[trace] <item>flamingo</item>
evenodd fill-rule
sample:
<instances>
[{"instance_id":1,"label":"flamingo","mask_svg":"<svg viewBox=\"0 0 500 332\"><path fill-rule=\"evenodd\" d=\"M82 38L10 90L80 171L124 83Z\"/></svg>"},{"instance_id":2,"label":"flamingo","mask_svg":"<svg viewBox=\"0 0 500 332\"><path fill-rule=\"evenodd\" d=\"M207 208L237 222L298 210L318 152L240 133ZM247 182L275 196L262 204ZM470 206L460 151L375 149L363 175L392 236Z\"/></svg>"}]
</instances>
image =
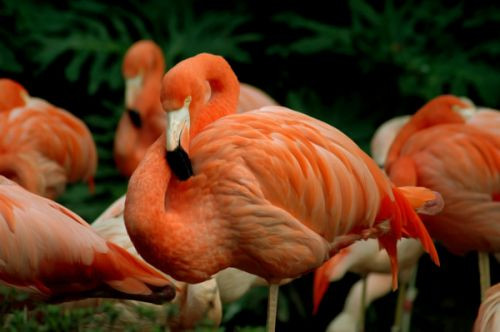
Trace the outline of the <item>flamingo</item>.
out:
<instances>
[{"instance_id":1,"label":"flamingo","mask_svg":"<svg viewBox=\"0 0 500 332\"><path fill-rule=\"evenodd\" d=\"M4 79L0 85L0 90L7 91L13 101L0 112L0 130L2 134L0 138L0 174L12 179L31 191L49 198L55 198L63 192L67 182L75 182L79 180L85 180L89 182L89 186L93 189L93 178L97 165L97 157L96 148L90 132L84 123L63 109L58 108L39 98L32 98L21 85L13 81Z\"/></svg>"},{"instance_id":2,"label":"flamingo","mask_svg":"<svg viewBox=\"0 0 500 332\"><path fill-rule=\"evenodd\" d=\"M53 201L31 193L4 177L0 175L0 283L26 291L45 301L58 302L91 297L111 297L135 299L157 303L171 300L175 294L175 289L170 281L143 261L136 258L119 246L98 236L85 221L69 210Z\"/></svg>"},{"instance_id":3,"label":"flamingo","mask_svg":"<svg viewBox=\"0 0 500 332\"><path fill-rule=\"evenodd\" d=\"M331 126L300 113L278 106L272 106L236 115L239 86L236 76L227 62L221 57L208 54L201 54L181 62L167 72L163 79L161 99L168 121L166 132L150 148L130 179L125 206L125 221L128 233L138 252L154 266L178 280L189 282L202 282L226 267L234 267L264 278L271 285L267 328L274 331L278 282L285 278L295 278L319 266L340 249L360 239L378 237L381 245L390 253L394 276L397 272L396 242L402 235L420 238L436 264L438 260L433 243L413 209L435 201L438 196L424 188L395 188L370 158L346 136Z\"/></svg>"},{"instance_id":4,"label":"flamingo","mask_svg":"<svg viewBox=\"0 0 500 332\"><path fill-rule=\"evenodd\" d=\"M162 51L158 45L149 40L142 40L133 44L125 54L122 71L126 83L125 102L126 110L122 115L115 135L114 152L115 161L121 173L126 176L131 175L145 154L148 147L164 132L166 123L160 101L160 92L161 80L165 70L165 61ZM268 105L277 105L276 101L259 89L248 84L241 83L241 90L238 111L242 112Z\"/></svg>"},{"instance_id":5,"label":"flamingo","mask_svg":"<svg viewBox=\"0 0 500 332\"><path fill-rule=\"evenodd\" d=\"M469 251L490 252L500 251L500 207L500 136L497 128L482 128L479 119L487 113L474 115L467 121L461 116L453 111L453 107L467 107L462 101L453 96L441 96L432 100L422 107L400 131L394 141L389 152L386 167L391 179L398 185L419 185L428 187L441 193L445 202L445 206L442 212L434 216L424 216L423 220L434 238L441 241L448 250L455 254L463 254ZM487 287L489 275L489 264L482 259L489 256L480 254L482 294ZM500 116L497 112L489 115L499 121Z\"/></svg>"},{"instance_id":6,"label":"flamingo","mask_svg":"<svg viewBox=\"0 0 500 332\"><path fill-rule=\"evenodd\" d=\"M484 300L483 300L478 312L478 316L477 317L473 328L473 332L491 332L500 331L500 283L498 283L486 291Z\"/></svg>"}]
</instances>

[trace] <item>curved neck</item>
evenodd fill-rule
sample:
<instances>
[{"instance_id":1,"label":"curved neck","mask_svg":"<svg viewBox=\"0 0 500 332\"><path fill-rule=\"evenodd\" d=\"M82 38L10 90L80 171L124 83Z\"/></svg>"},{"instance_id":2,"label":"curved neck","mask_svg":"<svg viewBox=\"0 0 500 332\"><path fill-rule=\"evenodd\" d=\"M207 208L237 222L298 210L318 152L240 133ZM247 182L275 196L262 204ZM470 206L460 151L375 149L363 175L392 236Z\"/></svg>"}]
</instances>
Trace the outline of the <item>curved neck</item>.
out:
<instances>
[{"instance_id":1,"label":"curved neck","mask_svg":"<svg viewBox=\"0 0 500 332\"><path fill-rule=\"evenodd\" d=\"M464 107L467 105L457 98L449 96L443 96L435 99L425 105L413 115L409 122L402 127L394 140L389 150L386 163L386 169L388 169L394 161L398 158L402 148L407 141L416 133L434 126L448 124L466 123L460 114L455 111L451 108L455 106Z\"/></svg>"},{"instance_id":2,"label":"curved neck","mask_svg":"<svg viewBox=\"0 0 500 332\"><path fill-rule=\"evenodd\" d=\"M190 136L193 137L205 128L209 124L224 116L237 113L239 94L239 83L237 78L230 66L222 57L205 54L201 54L191 59L191 74L202 79L196 82L205 86L196 88L205 92L198 95L193 101L191 112Z\"/></svg>"},{"instance_id":3,"label":"curved neck","mask_svg":"<svg viewBox=\"0 0 500 332\"><path fill-rule=\"evenodd\" d=\"M160 100L161 81L164 73L165 67L163 56L160 54L155 54L154 58L152 61L152 66L145 71L143 80L143 85L141 91L136 100L137 105L136 106L139 111L153 112L155 111L162 112Z\"/></svg>"},{"instance_id":4,"label":"curved neck","mask_svg":"<svg viewBox=\"0 0 500 332\"><path fill-rule=\"evenodd\" d=\"M229 266L230 253L224 251L218 241L227 241L216 223L207 228L205 223L213 219L210 211L199 208L206 205L206 200L211 198L202 197L200 193L204 179L192 179L188 182L180 182L172 175L165 158L164 134L152 146L130 179L126 198L124 215L127 231L133 243L140 255L157 268L177 279L190 282L199 282L207 279L221 268Z\"/></svg>"}]
</instances>

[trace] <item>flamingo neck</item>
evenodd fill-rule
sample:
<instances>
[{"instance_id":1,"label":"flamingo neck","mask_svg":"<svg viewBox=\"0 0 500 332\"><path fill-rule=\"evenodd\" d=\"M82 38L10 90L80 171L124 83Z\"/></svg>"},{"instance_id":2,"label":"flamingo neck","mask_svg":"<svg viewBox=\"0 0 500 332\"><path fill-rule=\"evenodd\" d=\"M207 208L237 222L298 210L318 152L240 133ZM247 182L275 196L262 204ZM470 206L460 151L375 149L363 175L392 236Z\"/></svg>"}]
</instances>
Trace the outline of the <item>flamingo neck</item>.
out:
<instances>
[{"instance_id":1,"label":"flamingo neck","mask_svg":"<svg viewBox=\"0 0 500 332\"><path fill-rule=\"evenodd\" d=\"M144 80L143 87L140 94L138 98L138 103L146 103L145 107L138 107L139 110L146 110L148 113L157 111L162 113L161 104L159 98L161 87L161 81L164 71L165 66L162 58L155 59L155 66L149 69L144 75Z\"/></svg>"},{"instance_id":2,"label":"flamingo neck","mask_svg":"<svg viewBox=\"0 0 500 332\"><path fill-rule=\"evenodd\" d=\"M399 157L401 150L407 141L416 133L425 129L439 125L452 124L462 124L466 122L461 115L453 110L452 107L456 106L461 107L465 107L466 105L456 97L450 96L441 96L423 106L401 129L394 140L389 150L386 163L388 169L395 160Z\"/></svg>"},{"instance_id":3,"label":"flamingo neck","mask_svg":"<svg viewBox=\"0 0 500 332\"><path fill-rule=\"evenodd\" d=\"M191 121L190 136L192 138L205 128L209 124L224 116L236 113L238 103L240 86L237 78L230 66L222 57L218 57L205 54L201 54L191 59L194 59L193 67L196 71L191 74L196 75L202 79L197 83L205 86L198 86L197 89L205 92L202 94L197 94L197 100L193 102L191 113Z\"/></svg>"}]
</instances>

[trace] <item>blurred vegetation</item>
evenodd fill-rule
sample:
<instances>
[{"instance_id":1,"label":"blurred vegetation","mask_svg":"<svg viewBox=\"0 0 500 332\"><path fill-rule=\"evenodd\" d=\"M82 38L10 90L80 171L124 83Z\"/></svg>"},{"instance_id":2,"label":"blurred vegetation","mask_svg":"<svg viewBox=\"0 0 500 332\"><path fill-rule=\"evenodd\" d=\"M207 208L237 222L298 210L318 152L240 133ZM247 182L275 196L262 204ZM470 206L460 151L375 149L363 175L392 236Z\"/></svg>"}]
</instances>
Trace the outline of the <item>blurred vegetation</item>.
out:
<instances>
[{"instance_id":1,"label":"blurred vegetation","mask_svg":"<svg viewBox=\"0 0 500 332\"><path fill-rule=\"evenodd\" d=\"M469 96L476 104L500 108L500 39L500 8L494 2L362 0L290 3L277 2L187 1L62 1L40 2L20 0L0 0L0 76L10 77L22 83L33 96L41 97L80 116L92 130L99 151L99 167L96 179L96 191L92 196L84 184L70 186L60 202L91 221L115 199L125 193L127 180L116 172L112 157L114 131L123 108L123 84L121 66L123 54L134 41L145 38L154 40L163 48L169 68L182 59L203 51L221 54L229 60L241 80L258 86L284 105L302 111L334 125L351 137L366 151L374 130L381 122L396 115L413 112L430 98L445 93ZM416 304L414 331L469 331L478 303L474 276L465 276L460 270L475 270L474 257L456 258L441 250L442 268L438 271L425 261L419 275L421 293ZM341 306L343 297L357 277L350 276L337 285L317 317L311 317L311 277L308 276L282 288L278 328L322 330ZM256 329L236 327L264 324L265 289L256 289L238 302L227 305L223 324L227 330L252 331ZM52 330L64 331L75 330L75 322L86 322L86 311L66 314L60 323L52 321L61 314L49 306L40 309L46 319L36 322L27 320L23 312L16 312L8 319L0 318L7 330L45 331ZM371 331L388 331L393 312L382 308L392 308L396 297L392 294L370 310L367 318ZM494 265L494 280L498 281L498 266Z\"/></svg>"}]
</instances>

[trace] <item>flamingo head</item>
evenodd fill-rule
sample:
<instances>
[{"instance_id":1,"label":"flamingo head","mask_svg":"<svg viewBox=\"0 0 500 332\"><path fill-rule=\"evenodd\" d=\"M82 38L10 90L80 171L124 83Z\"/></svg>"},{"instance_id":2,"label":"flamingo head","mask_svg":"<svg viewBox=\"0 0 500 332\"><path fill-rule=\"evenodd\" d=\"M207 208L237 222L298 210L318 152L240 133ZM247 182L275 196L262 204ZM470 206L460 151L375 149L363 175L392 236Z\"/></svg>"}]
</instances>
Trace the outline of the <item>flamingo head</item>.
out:
<instances>
[{"instance_id":1,"label":"flamingo head","mask_svg":"<svg viewBox=\"0 0 500 332\"><path fill-rule=\"evenodd\" d=\"M0 80L0 112L9 110L18 107L25 106L29 99L29 95L22 85L10 79L4 78Z\"/></svg>"}]
</instances>

